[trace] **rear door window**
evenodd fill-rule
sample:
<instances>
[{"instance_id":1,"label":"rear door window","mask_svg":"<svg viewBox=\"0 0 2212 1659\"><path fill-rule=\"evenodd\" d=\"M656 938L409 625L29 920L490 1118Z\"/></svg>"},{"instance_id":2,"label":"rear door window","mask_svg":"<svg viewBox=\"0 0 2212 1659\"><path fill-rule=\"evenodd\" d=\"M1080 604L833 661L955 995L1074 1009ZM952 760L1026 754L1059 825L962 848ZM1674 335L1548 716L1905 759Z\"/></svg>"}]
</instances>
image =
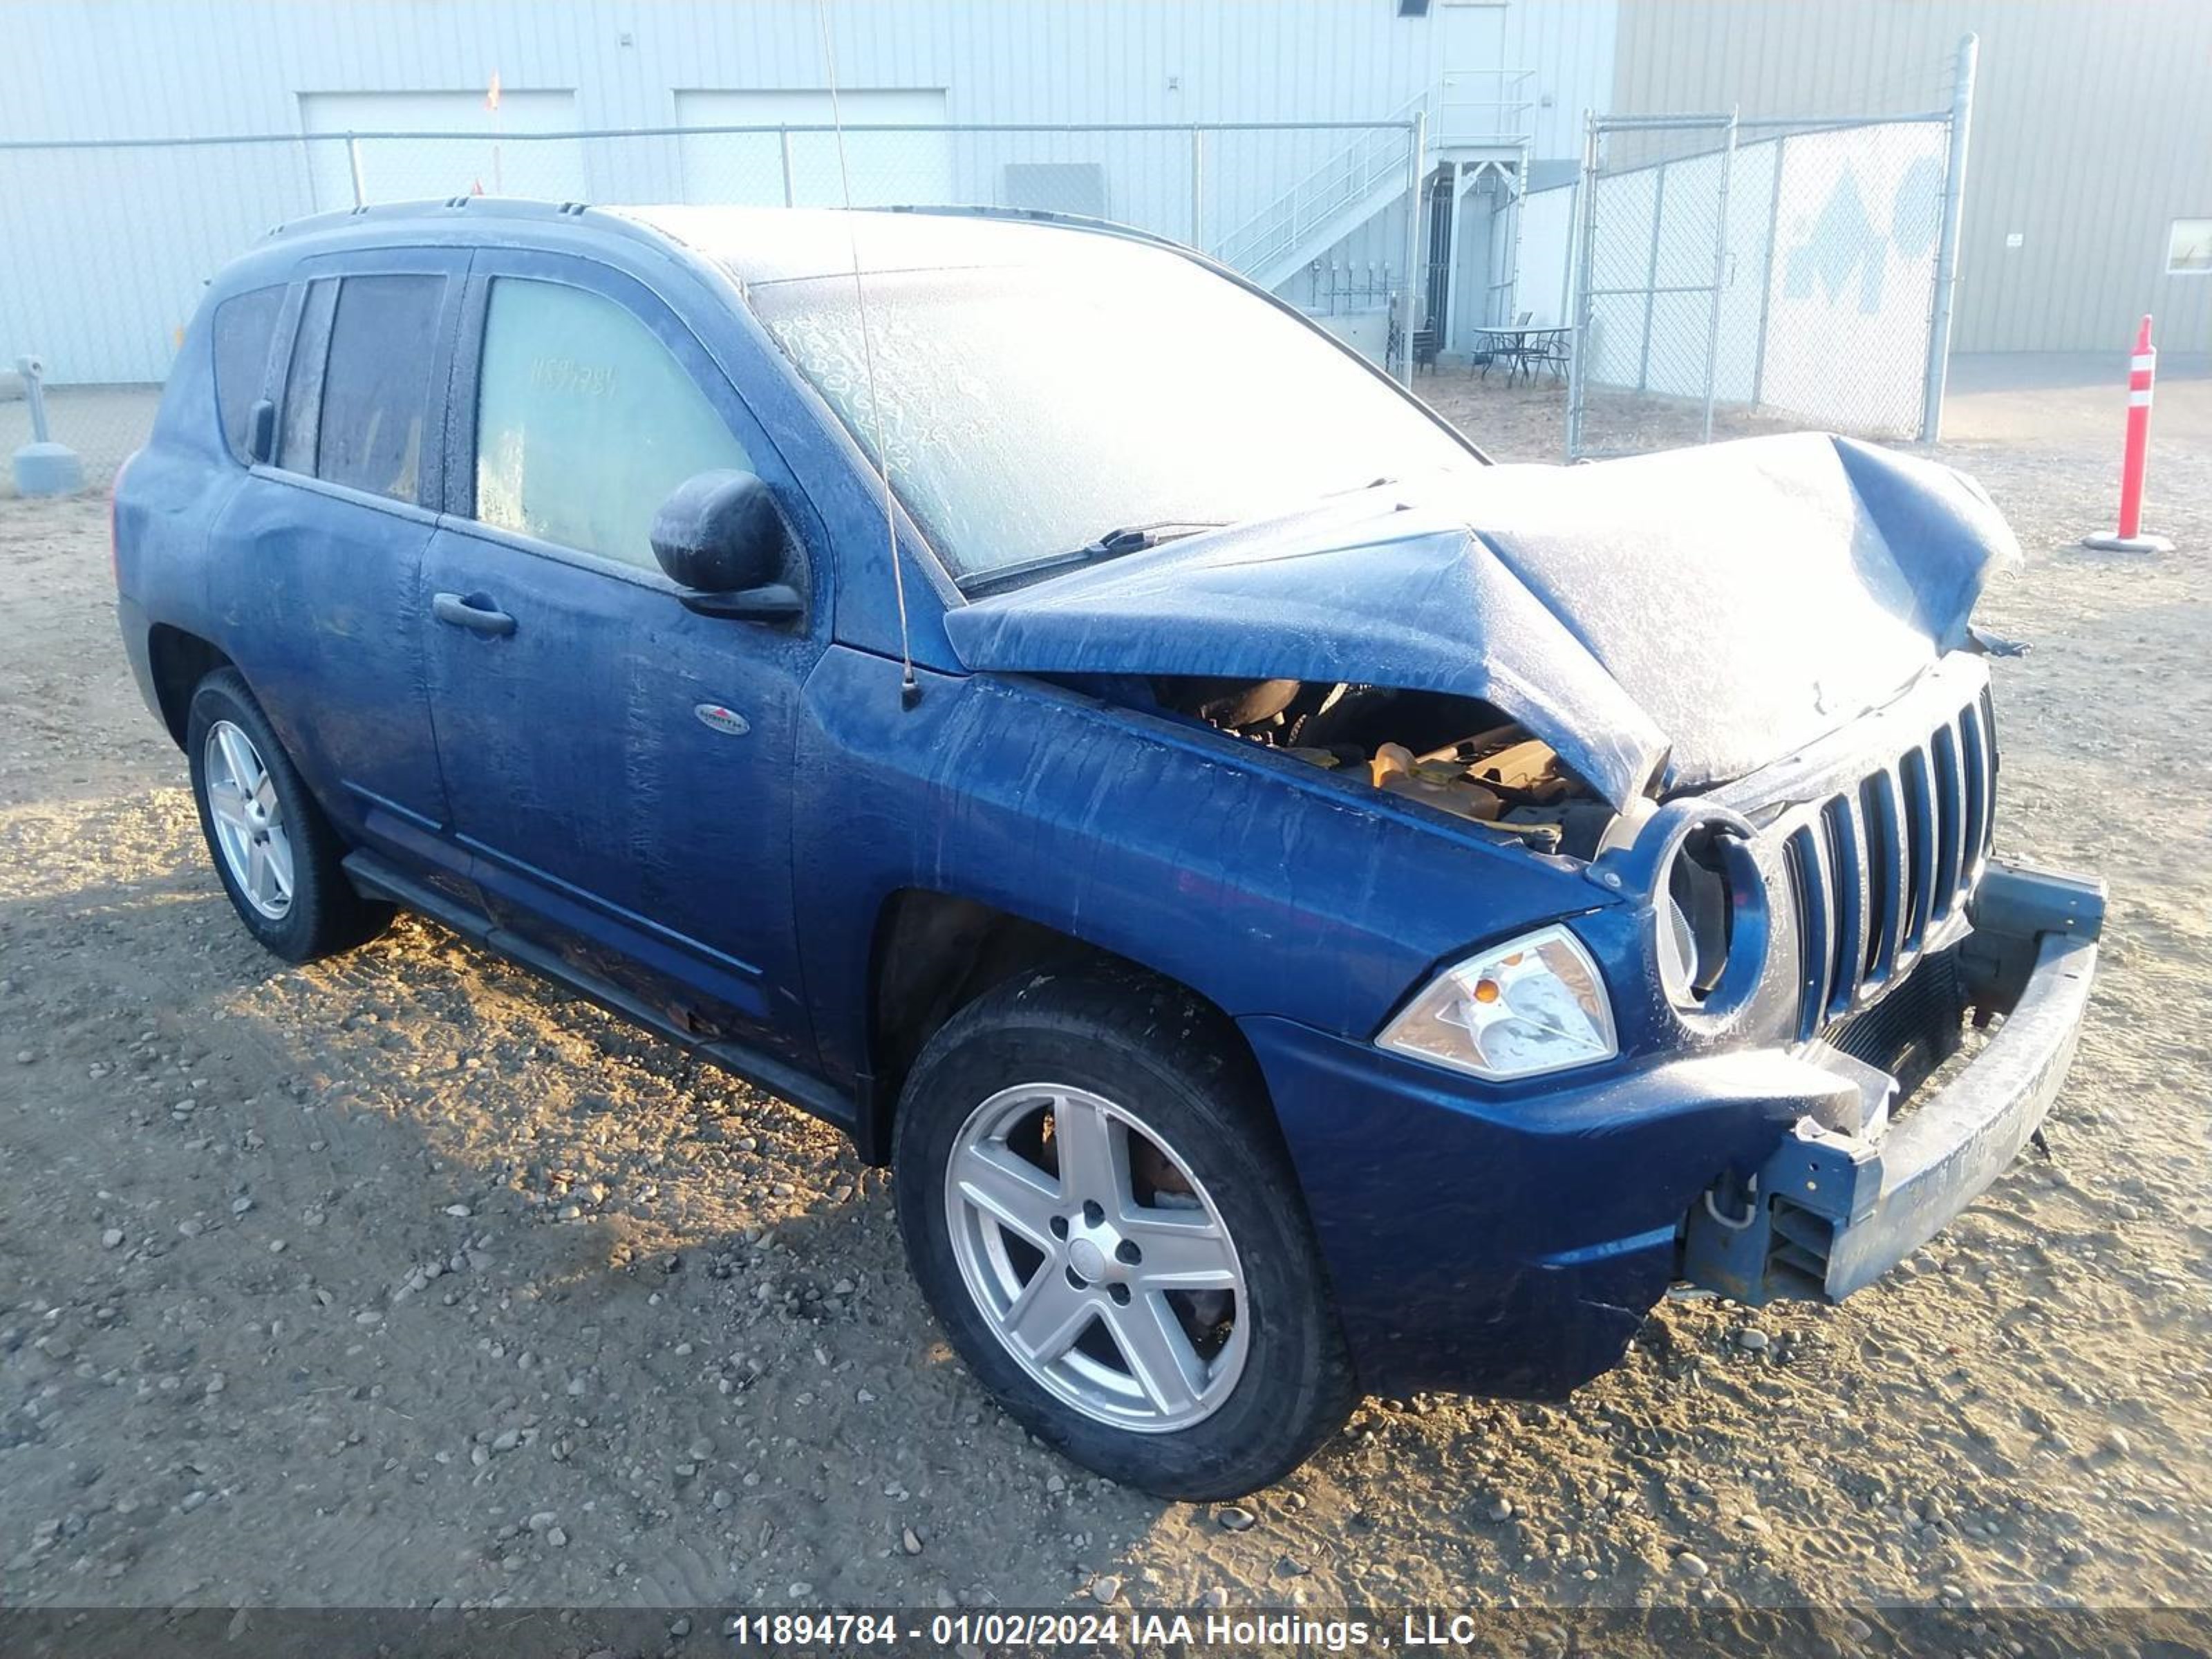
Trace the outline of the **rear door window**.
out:
<instances>
[{"instance_id":1,"label":"rear door window","mask_svg":"<svg viewBox=\"0 0 2212 1659\"><path fill-rule=\"evenodd\" d=\"M641 568L657 569L649 533L658 507L679 484L699 472L717 469L754 470L750 458L690 372L642 318L605 295L558 283L501 276L490 284L478 386L474 516L481 522Z\"/></svg>"},{"instance_id":2,"label":"rear door window","mask_svg":"<svg viewBox=\"0 0 2212 1659\"><path fill-rule=\"evenodd\" d=\"M313 472L330 482L411 503L418 502L432 369L436 356L439 314L447 279L441 275L347 276L339 285L326 348Z\"/></svg>"},{"instance_id":3,"label":"rear door window","mask_svg":"<svg viewBox=\"0 0 2212 1659\"><path fill-rule=\"evenodd\" d=\"M263 397L271 341L283 304L286 291L281 285L239 294L223 301L216 310L212 326L216 393L219 416L227 444L236 459L248 463L247 428L251 406Z\"/></svg>"}]
</instances>

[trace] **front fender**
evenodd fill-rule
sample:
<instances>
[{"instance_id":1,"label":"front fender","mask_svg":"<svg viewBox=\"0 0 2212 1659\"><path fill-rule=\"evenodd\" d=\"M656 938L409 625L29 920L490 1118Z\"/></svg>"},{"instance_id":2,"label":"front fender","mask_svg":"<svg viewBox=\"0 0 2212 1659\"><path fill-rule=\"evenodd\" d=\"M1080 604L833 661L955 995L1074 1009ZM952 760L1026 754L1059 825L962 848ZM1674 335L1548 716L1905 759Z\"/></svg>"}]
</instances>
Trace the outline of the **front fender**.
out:
<instances>
[{"instance_id":1,"label":"front fender","mask_svg":"<svg viewBox=\"0 0 2212 1659\"><path fill-rule=\"evenodd\" d=\"M1320 1030L1365 1037L1432 969L1486 937L1601 907L1609 901L1569 862L1537 854L1260 749L1035 681L924 674L919 702L903 705L896 662L839 647L826 653L807 682L796 769L795 892L806 981L830 1075L848 1083L865 1070L869 952L879 910L892 893L919 887L984 903L1127 958L1189 987L1232 1016L1276 1015Z\"/></svg>"}]
</instances>

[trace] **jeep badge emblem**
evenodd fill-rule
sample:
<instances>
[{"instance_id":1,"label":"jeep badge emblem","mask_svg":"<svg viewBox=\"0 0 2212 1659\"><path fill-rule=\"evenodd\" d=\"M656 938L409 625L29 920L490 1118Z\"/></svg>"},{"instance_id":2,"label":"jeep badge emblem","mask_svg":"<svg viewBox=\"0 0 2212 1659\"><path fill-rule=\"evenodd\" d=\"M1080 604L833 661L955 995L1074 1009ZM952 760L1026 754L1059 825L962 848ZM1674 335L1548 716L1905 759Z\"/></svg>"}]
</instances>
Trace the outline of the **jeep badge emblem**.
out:
<instances>
[{"instance_id":1,"label":"jeep badge emblem","mask_svg":"<svg viewBox=\"0 0 2212 1659\"><path fill-rule=\"evenodd\" d=\"M699 720L709 727L726 735L742 736L750 732L750 724L742 715L726 707L712 703L703 702L696 705L694 711Z\"/></svg>"}]
</instances>

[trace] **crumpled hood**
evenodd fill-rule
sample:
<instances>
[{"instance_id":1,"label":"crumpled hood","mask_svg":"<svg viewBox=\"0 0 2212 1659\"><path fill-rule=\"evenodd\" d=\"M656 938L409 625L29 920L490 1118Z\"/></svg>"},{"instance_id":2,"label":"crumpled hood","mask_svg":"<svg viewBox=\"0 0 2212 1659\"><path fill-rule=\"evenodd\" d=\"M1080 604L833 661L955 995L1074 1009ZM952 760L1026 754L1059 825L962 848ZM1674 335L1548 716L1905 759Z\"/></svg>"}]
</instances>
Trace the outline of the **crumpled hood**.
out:
<instances>
[{"instance_id":1,"label":"crumpled hood","mask_svg":"<svg viewBox=\"0 0 2212 1659\"><path fill-rule=\"evenodd\" d=\"M1981 489L1950 467L1839 438L1798 434L1574 467L1504 465L1382 487L1287 516L1166 544L956 609L945 619L950 641L970 671L1338 680L1452 693L1486 700L1541 738L1617 808L1657 785L1669 793L1723 782L1781 757L1895 696L1939 655L1966 644L1968 617L1990 573L2020 559L2010 530Z\"/></svg>"}]
</instances>

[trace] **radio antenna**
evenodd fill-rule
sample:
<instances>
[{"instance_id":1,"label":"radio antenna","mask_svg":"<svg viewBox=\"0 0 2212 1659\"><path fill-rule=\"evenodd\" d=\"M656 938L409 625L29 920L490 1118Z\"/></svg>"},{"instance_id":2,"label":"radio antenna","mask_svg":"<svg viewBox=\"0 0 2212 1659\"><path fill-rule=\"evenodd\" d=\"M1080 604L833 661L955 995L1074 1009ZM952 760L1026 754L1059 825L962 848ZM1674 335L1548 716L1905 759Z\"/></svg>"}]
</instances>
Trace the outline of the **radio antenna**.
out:
<instances>
[{"instance_id":1,"label":"radio antenna","mask_svg":"<svg viewBox=\"0 0 2212 1659\"><path fill-rule=\"evenodd\" d=\"M878 468L882 480L886 552L892 574L902 671L901 700L909 708L920 701L921 690L913 663L903 575L897 542L890 454L885 440L882 403L876 379L857 228L852 218L853 199L839 99L835 53L826 0L817 0L816 7L826 76L852 263L858 320Z\"/></svg>"}]
</instances>

